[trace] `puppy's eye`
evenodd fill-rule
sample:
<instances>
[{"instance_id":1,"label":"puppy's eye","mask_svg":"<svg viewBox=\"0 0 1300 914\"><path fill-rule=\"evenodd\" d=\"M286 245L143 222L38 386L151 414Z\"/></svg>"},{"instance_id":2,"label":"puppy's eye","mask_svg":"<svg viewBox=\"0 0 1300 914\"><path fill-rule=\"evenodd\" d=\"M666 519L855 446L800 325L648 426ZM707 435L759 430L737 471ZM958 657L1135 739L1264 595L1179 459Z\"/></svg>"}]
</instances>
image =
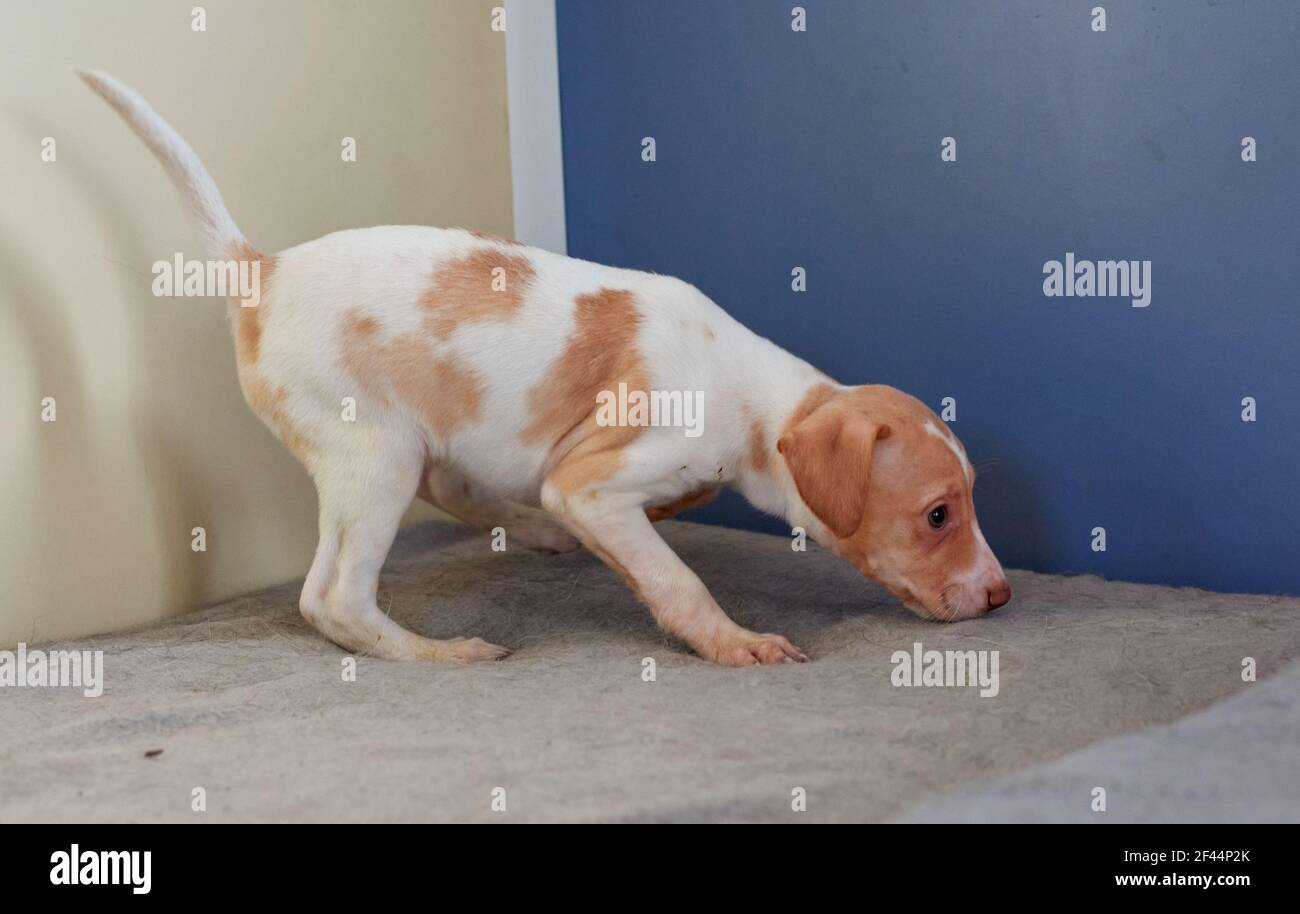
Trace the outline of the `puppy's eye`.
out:
<instances>
[{"instance_id":1,"label":"puppy's eye","mask_svg":"<svg viewBox=\"0 0 1300 914\"><path fill-rule=\"evenodd\" d=\"M928 513L927 518L930 526L936 530L942 528L946 520L947 516L946 506L941 505L935 508Z\"/></svg>"}]
</instances>

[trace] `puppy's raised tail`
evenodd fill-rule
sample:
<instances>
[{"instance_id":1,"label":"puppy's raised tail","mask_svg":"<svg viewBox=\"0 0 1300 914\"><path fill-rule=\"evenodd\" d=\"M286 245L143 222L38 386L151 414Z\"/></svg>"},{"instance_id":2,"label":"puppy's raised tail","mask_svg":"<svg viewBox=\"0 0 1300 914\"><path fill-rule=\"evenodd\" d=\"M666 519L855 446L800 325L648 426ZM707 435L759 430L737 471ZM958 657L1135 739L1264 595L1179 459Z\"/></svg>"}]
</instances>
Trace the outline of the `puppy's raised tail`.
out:
<instances>
[{"instance_id":1,"label":"puppy's raised tail","mask_svg":"<svg viewBox=\"0 0 1300 914\"><path fill-rule=\"evenodd\" d=\"M118 112L160 161L179 191L196 222L208 257L214 259L249 256L252 250L232 218L213 179L189 144L134 90L103 71L76 70L77 75Z\"/></svg>"}]
</instances>

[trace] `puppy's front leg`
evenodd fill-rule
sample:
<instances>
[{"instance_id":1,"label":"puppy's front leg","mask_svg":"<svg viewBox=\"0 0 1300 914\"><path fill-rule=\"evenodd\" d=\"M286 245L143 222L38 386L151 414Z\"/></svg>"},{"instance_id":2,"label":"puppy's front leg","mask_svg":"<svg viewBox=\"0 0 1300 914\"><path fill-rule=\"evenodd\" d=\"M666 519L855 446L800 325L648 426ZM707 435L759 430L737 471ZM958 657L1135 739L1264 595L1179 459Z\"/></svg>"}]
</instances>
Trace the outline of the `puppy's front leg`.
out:
<instances>
[{"instance_id":1,"label":"puppy's front leg","mask_svg":"<svg viewBox=\"0 0 1300 914\"><path fill-rule=\"evenodd\" d=\"M772 634L758 634L740 627L725 614L696 575L679 558L653 528L639 499L623 493L589 490L568 498L549 483L542 491L543 504L562 521L569 530L619 574L650 609L660 627L686 642L703 658L733 666L803 661L808 658L784 637Z\"/></svg>"}]
</instances>

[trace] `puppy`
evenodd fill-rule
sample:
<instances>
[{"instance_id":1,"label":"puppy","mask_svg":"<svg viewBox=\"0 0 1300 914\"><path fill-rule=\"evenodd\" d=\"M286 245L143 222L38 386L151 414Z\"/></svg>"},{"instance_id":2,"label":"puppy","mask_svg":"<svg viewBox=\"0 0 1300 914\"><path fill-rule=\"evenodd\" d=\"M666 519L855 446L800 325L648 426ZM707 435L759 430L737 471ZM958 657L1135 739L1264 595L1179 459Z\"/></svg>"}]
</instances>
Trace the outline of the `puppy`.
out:
<instances>
[{"instance_id":1,"label":"puppy","mask_svg":"<svg viewBox=\"0 0 1300 914\"><path fill-rule=\"evenodd\" d=\"M270 256L254 251L236 226L212 179L190 146L134 91L103 72L78 74L122 116L162 163L194 215L209 258L259 267L259 295L228 301L240 386L250 407L309 471L319 494L319 545L301 595L300 611L320 632L347 650L392 659L472 661L501 659L510 651L477 638L435 641L395 625L376 604L377 578L403 514L415 494L476 527L504 527L511 542L557 552L587 546L623 578L664 628L709 660L734 666L807 660L803 652L781 635L750 632L729 619L699 579L657 534L651 522L712 498L724 485L736 488L757 508L783 517L894 593L912 610L947 622L978 616L1009 601L1009 583L978 527L971 498L976 476L958 439L923 403L887 385L844 386L742 326L695 288L679 279L592 264L463 229L393 226L341 231ZM646 425L644 410L605 410L615 392L627 402L659 392L703 392L704 424L695 437L665 424ZM341 420L344 403L355 404L355 421Z\"/></svg>"}]
</instances>

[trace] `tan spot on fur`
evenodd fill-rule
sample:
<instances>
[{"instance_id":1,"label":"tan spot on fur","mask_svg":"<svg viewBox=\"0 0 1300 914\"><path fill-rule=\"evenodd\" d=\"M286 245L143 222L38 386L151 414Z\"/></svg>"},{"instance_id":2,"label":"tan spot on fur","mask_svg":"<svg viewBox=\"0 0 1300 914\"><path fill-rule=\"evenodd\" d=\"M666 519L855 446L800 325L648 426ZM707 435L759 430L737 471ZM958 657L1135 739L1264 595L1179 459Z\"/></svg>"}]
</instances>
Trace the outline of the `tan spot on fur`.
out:
<instances>
[{"instance_id":1,"label":"tan spot on fur","mask_svg":"<svg viewBox=\"0 0 1300 914\"><path fill-rule=\"evenodd\" d=\"M574 331L563 353L529 395L532 420L520 435L525 443L548 445L557 461L549 477L560 491L568 495L614 475L621 464L621 450L643 431L639 426L599 426L595 420L597 393L617 390L619 382L626 383L629 390L648 390L649 384L642 357L634 342L641 322L631 291L605 289L575 298Z\"/></svg>"},{"instance_id":2,"label":"tan spot on fur","mask_svg":"<svg viewBox=\"0 0 1300 914\"><path fill-rule=\"evenodd\" d=\"M427 429L439 436L444 436L464 424L479 419L482 407L482 381L476 372L449 356L439 356L429 341L418 334L404 334L387 341L380 341L378 323L354 310L345 317L340 337L343 365L360 384L365 394L385 404L399 401L413 411Z\"/></svg>"},{"instance_id":3,"label":"tan spot on fur","mask_svg":"<svg viewBox=\"0 0 1300 914\"><path fill-rule=\"evenodd\" d=\"M818 408L823 405L834 396L834 390L829 384L821 383L812 386L803 397L787 421L782 431L783 435Z\"/></svg>"},{"instance_id":4,"label":"tan spot on fur","mask_svg":"<svg viewBox=\"0 0 1300 914\"><path fill-rule=\"evenodd\" d=\"M888 434L888 427L873 421L863 412L854 408L846 394L837 395L828 385L816 385L805 396L789 421L777 445L804 503L837 537L846 538L859 526L864 512L873 450L876 439Z\"/></svg>"},{"instance_id":5,"label":"tan spot on fur","mask_svg":"<svg viewBox=\"0 0 1300 914\"><path fill-rule=\"evenodd\" d=\"M721 491L720 487L706 487L691 493L687 494L668 504L646 508L647 517L653 522L671 517L686 510L705 505L713 501Z\"/></svg>"},{"instance_id":6,"label":"tan spot on fur","mask_svg":"<svg viewBox=\"0 0 1300 914\"><path fill-rule=\"evenodd\" d=\"M630 291L603 289L596 293L577 296L575 300L574 331L564 351L539 385L530 392L533 419L523 432L522 438L529 443L557 444L586 421L595 429L596 395L605 390L615 390L620 381L627 382L629 390L644 390L646 385L638 383L644 376L640 354L633 344L641 322Z\"/></svg>"},{"instance_id":7,"label":"tan spot on fur","mask_svg":"<svg viewBox=\"0 0 1300 914\"><path fill-rule=\"evenodd\" d=\"M250 366L257 362L260 352L260 346L267 305L267 294L276 264L276 257L261 255L245 243L240 243L231 253L231 258L237 261L259 262L259 303L252 307L243 307L238 297L229 297L228 302L235 338L237 359L240 366Z\"/></svg>"},{"instance_id":8,"label":"tan spot on fur","mask_svg":"<svg viewBox=\"0 0 1300 914\"><path fill-rule=\"evenodd\" d=\"M435 337L446 338L464 323L510 320L518 311L536 273L527 257L491 248L484 248L443 264L436 269L432 286L421 297L421 304L426 312L425 326Z\"/></svg>"},{"instance_id":9,"label":"tan spot on fur","mask_svg":"<svg viewBox=\"0 0 1300 914\"><path fill-rule=\"evenodd\" d=\"M288 394L285 389L274 386L267 381L248 372L241 372L241 386L250 409L273 428L280 440L298 460L310 469L312 454L312 444L293 423L285 406Z\"/></svg>"},{"instance_id":10,"label":"tan spot on fur","mask_svg":"<svg viewBox=\"0 0 1300 914\"><path fill-rule=\"evenodd\" d=\"M351 313L348 317L348 328L350 332L362 337L373 337L378 331L379 327L378 322L371 318L361 316Z\"/></svg>"},{"instance_id":11,"label":"tan spot on fur","mask_svg":"<svg viewBox=\"0 0 1300 914\"><path fill-rule=\"evenodd\" d=\"M358 311L354 310L345 315L340 334L339 347L343 366L360 385L363 394L388 405L390 388L387 383L382 360L382 345L375 339L379 329L377 322Z\"/></svg>"},{"instance_id":12,"label":"tan spot on fur","mask_svg":"<svg viewBox=\"0 0 1300 914\"><path fill-rule=\"evenodd\" d=\"M749 461L754 470L761 473L766 469L768 462L768 455L766 446L764 426L761 420L755 419L751 422L749 436Z\"/></svg>"}]
</instances>

